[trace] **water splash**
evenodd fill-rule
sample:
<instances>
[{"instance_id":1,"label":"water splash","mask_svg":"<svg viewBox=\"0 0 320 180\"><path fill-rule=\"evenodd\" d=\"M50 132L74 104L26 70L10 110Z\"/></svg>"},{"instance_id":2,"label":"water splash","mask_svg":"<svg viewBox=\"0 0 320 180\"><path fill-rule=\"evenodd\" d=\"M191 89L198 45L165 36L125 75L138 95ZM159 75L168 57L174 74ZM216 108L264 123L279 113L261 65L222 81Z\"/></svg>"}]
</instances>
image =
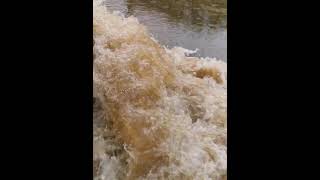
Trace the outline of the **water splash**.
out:
<instances>
[{"instance_id":1,"label":"water splash","mask_svg":"<svg viewBox=\"0 0 320 180\"><path fill-rule=\"evenodd\" d=\"M227 135L226 122L227 94L226 63L213 58L205 58L187 57L187 54L194 52L178 47L168 49L162 46L150 36L145 27L139 23L137 19L133 17L126 18L109 12L105 7L100 5L101 1L94 0L93 36L95 43L93 50L95 55L93 72L94 82L94 94L98 99L100 106L96 106L94 110L94 174L96 180L109 179L173 179L226 179L227 163Z\"/></svg>"}]
</instances>

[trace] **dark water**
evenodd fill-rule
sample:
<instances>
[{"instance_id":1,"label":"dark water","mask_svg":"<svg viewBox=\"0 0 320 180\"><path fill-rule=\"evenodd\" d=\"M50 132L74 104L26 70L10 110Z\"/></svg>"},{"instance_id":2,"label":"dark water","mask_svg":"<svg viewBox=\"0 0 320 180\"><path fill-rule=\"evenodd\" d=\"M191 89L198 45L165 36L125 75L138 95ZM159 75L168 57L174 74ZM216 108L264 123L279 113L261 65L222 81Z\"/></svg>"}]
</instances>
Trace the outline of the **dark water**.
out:
<instances>
[{"instance_id":1,"label":"dark water","mask_svg":"<svg viewBox=\"0 0 320 180\"><path fill-rule=\"evenodd\" d=\"M195 49L199 49L197 56L208 57L215 57L227 61L227 0L106 0L105 5L111 10L117 10L128 16L132 15L138 18L141 23L148 27L148 29L160 43L169 47L178 46L193 50Z\"/></svg>"}]
</instances>

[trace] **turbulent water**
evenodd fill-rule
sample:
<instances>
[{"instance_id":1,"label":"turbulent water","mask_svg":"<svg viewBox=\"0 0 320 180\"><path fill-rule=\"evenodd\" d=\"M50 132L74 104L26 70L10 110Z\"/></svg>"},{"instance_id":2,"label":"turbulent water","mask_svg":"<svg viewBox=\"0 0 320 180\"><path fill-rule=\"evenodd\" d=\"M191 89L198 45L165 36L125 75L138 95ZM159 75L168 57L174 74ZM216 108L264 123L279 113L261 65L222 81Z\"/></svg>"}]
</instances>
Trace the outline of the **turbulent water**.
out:
<instances>
[{"instance_id":1,"label":"turbulent water","mask_svg":"<svg viewBox=\"0 0 320 180\"><path fill-rule=\"evenodd\" d=\"M93 0L94 11L93 28L94 45L93 49L94 55L93 75L94 79L94 95L97 99L93 107L94 115L93 119L94 133L94 165L93 169L95 180L109 180L159 179L180 180L226 179L227 167L227 117L226 113L227 103L227 70L225 62L212 58L205 58L187 57L192 51L178 47L171 49L167 49L150 36L147 29L134 17L125 18L118 14L111 13L97 0Z\"/></svg>"}]
</instances>

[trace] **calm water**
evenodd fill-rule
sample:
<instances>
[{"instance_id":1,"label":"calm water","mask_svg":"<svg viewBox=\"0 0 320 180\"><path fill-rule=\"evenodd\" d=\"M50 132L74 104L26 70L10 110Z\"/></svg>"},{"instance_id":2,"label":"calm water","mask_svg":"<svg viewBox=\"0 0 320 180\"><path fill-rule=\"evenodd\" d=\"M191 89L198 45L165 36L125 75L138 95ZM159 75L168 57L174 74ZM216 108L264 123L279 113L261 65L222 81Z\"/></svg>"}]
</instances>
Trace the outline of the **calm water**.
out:
<instances>
[{"instance_id":1,"label":"calm water","mask_svg":"<svg viewBox=\"0 0 320 180\"><path fill-rule=\"evenodd\" d=\"M225 61L227 61L227 0L106 0L105 5L111 10L117 10L128 16L132 15L138 18L141 23L148 27L149 30L160 43L169 47L178 46L193 50L195 49L199 49L197 56L208 57L216 57Z\"/></svg>"}]
</instances>

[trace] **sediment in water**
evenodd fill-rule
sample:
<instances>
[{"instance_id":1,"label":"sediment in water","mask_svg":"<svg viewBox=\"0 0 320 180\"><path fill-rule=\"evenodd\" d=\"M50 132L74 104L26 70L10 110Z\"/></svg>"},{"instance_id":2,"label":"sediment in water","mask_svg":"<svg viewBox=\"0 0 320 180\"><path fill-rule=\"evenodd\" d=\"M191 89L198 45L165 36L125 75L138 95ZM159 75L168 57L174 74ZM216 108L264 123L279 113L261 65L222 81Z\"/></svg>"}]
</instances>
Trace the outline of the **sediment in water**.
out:
<instances>
[{"instance_id":1,"label":"sediment in water","mask_svg":"<svg viewBox=\"0 0 320 180\"><path fill-rule=\"evenodd\" d=\"M212 58L198 58L185 56L189 51L179 47L167 50L151 37L144 26L140 24L136 18L132 17L125 18L111 13L97 1L93 1L94 6L93 33L95 43L93 49L95 58L93 71L94 83L94 95L98 100L94 108L94 169L95 179L214 179L226 179L227 163L226 147L227 139L226 119L227 95L226 63Z\"/></svg>"}]
</instances>

